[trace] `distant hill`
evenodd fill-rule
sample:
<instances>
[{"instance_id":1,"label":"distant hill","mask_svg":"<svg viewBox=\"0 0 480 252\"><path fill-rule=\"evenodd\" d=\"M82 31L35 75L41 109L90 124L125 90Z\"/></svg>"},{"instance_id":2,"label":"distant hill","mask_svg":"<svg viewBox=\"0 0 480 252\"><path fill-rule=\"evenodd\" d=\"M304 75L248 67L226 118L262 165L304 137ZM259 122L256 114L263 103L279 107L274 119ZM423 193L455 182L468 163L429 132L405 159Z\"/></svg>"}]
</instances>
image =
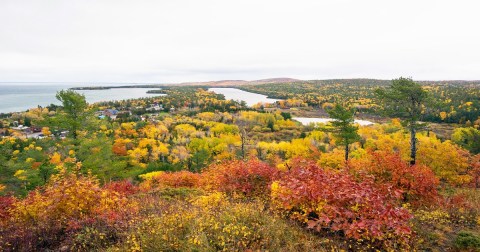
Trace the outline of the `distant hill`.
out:
<instances>
[{"instance_id":1,"label":"distant hill","mask_svg":"<svg viewBox=\"0 0 480 252\"><path fill-rule=\"evenodd\" d=\"M334 79L312 80L303 80L291 78L270 78L266 79L254 80L249 81L245 80L220 80L216 81L194 82L173 83L163 84L136 84L112 86L95 86L75 87L69 89L76 90L94 90L101 89L124 88L159 88L171 86L187 86L210 87L233 87L250 86L268 84L287 84L291 85L300 83L325 84L336 84L359 85L389 85L392 80L378 79L357 78L345 79ZM424 85L455 86L480 86L480 80L422 80L417 82Z\"/></svg>"},{"instance_id":2,"label":"distant hill","mask_svg":"<svg viewBox=\"0 0 480 252\"><path fill-rule=\"evenodd\" d=\"M302 83L329 84L335 83L346 84L362 84L383 85L387 85L391 83L391 80L379 79L356 78L346 79L333 79L311 80L303 80L291 78L267 78L269 79L251 80L253 81L241 80L221 80L217 81L195 82L187 82L175 84L169 84L169 85L192 86L224 87L251 85L271 84L278 83L290 83L292 84L301 82ZM443 86L450 85L480 85L480 80L418 80L419 83L425 85L439 85Z\"/></svg>"},{"instance_id":3,"label":"distant hill","mask_svg":"<svg viewBox=\"0 0 480 252\"><path fill-rule=\"evenodd\" d=\"M301 80L290 78L268 78L270 79L265 79L249 81L243 80L222 80L218 81L196 82L186 82L177 84L175 85L188 86L212 86L223 87L228 86L249 85L265 84L270 83L283 83L294 82L303 81Z\"/></svg>"}]
</instances>

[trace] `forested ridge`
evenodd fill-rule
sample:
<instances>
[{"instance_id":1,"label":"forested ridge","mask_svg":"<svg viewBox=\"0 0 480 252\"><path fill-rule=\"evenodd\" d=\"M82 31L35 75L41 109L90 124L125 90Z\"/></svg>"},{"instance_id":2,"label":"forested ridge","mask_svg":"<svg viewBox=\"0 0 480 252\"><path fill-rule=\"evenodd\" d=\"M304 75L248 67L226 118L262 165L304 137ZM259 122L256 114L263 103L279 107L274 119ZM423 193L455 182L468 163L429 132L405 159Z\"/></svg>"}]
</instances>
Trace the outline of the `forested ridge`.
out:
<instances>
[{"instance_id":1,"label":"forested ridge","mask_svg":"<svg viewBox=\"0 0 480 252\"><path fill-rule=\"evenodd\" d=\"M382 107L375 103L375 97L374 90L383 87L390 85L391 81L387 80L363 79L333 79L329 80L295 81L291 82L240 86L243 90L267 95L271 98L285 99L286 101L281 104L285 107L295 107L304 102L303 106L308 106L322 108L330 106L334 103L342 103L354 106L360 111L364 111L374 114L379 114ZM435 105L430 108L425 114L423 120L433 122L446 122L450 123L471 124L479 118L480 114L480 81L417 81L421 85L431 93Z\"/></svg>"}]
</instances>

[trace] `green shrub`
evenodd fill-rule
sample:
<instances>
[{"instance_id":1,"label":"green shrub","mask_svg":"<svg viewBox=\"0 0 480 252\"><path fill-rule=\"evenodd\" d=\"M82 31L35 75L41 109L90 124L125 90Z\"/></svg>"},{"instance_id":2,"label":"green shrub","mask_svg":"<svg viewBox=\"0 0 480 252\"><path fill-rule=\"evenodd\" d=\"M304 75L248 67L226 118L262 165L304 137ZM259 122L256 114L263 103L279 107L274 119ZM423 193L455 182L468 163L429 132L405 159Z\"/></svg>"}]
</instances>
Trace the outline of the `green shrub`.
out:
<instances>
[{"instance_id":1,"label":"green shrub","mask_svg":"<svg viewBox=\"0 0 480 252\"><path fill-rule=\"evenodd\" d=\"M454 246L459 249L474 249L474 251L480 251L480 237L477 235L471 232L461 231L457 236L454 241Z\"/></svg>"}]
</instances>

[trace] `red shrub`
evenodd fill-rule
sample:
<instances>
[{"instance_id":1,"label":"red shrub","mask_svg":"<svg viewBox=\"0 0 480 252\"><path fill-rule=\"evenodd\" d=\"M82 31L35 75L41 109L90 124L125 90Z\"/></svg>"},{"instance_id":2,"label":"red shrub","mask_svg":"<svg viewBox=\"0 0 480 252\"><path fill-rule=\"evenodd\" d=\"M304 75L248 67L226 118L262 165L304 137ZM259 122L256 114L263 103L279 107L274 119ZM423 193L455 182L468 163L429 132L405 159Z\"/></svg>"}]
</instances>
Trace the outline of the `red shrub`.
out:
<instances>
[{"instance_id":1,"label":"red shrub","mask_svg":"<svg viewBox=\"0 0 480 252\"><path fill-rule=\"evenodd\" d=\"M248 196L255 196L268 195L269 193L271 183L277 175L278 171L276 168L269 165L256 159L246 161L236 160L213 165L206 169L202 174L203 185L208 189L212 189L232 194Z\"/></svg>"},{"instance_id":2,"label":"red shrub","mask_svg":"<svg viewBox=\"0 0 480 252\"><path fill-rule=\"evenodd\" d=\"M15 198L11 196L0 196L0 223L4 220L5 220L10 216L9 213L9 209L11 208L15 201Z\"/></svg>"},{"instance_id":3,"label":"red shrub","mask_svg":"<svg viewBox=\"0 0 480 252\"><path fill-rule=\"evenodd\" d=\"M388 154L375 152L367 156L367 158L359 160L352 160L351 165L356 171L365 172L374 176L376 183L381 184L389 183L393 185L395 189L399 189L403 191L403 200L410 203L415 206L429 205L438 203L439 197L437 189L439 181L431 169L423 165L417 165L411 166L406 162L402 161L398 155L394 154Z\"/></svg>"},{"instance_id":4,"label":"red shrub","mask_svg":"<svg viewBox=\"0 0 480 252\"><path fill-rule=\"evenodd\" d=\"M125 196L131 195L136 193L137 191L138 193L138 187L134 185L129 181L125 180L121 180L123 181L116 181L110 182L104 185L104 188L107 189L117 192Z\"/></svg>"},{"instance_id":5,"label":"red shrub","mask_svg":"<svg viewBox=\"0 0 480 252\"><path fill-rule=\"evenodd\" d=\"M469 174L472 178L472 180L471 185L475 188L480 188L480 154L477 154L471 158L470 165Z\"/></svg>"},{"instance_id":6,"label":"red shrub","mask_svg":"<svg viewBox=\"0 0 480 252\"><path fill-rule=\"evenodd\" d=\"M458 189L455 193L445 196L445 197L440 208L445 209L449 214L451 222L465 224L474 226L478 224L480 213L480 202L477 195L478 195L474 190L468 189Z\"/></svg>"},{"instance_id":7,"label":"red shrub","mask_svg":"<svg viewBox=\"0 0 480 252\"><path fill-rule=\"evenodd\" d=\"M380 240L384 243L393 242L387 239L391 238L395 241L406 241L411 233L409 222L411 215L406 209L396 206L402 191L396 190L387 184L380 186L375 183L371 177L361 174L357 175L362 177L360 182L345 171L335 171L323 170L311 161L296 160L294 167L283 175L280 180L272 184L272 201L280 210L287 211L290 217L307 223L309 227L317 230L340 231L348 238L372 240L370 239Z\"/></svg>"}]
</instances>

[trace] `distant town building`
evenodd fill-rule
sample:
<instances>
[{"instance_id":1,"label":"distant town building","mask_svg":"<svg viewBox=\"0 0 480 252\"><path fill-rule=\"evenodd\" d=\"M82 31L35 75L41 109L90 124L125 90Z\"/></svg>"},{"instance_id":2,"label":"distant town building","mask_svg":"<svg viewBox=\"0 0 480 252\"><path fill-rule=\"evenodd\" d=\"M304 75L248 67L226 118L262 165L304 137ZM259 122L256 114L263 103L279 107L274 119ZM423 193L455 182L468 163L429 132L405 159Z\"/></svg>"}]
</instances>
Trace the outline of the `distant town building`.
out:
<instances>
[{"instance_id":1,"label":"distant town building","mask_svg":"<svg viewBox=\"0 0 480 252\"><path fill-rule=\"evenodd\" d=\"M99 118L102 119L106 117L108 117L113 120L115 120L119 112L118 110L114 109L106 109L102 111L98 111L94 114Z\"/></svg>"},{"instance_id":2,"label":"distant town building","mask_svg":"<svg viewBox=\"0 0 480 252\"><path fill-rule=\"evenodd\" d=\"M163 110L163 106L162 104L154 103L155 104L151 104L151 106L145 109L148 111L159 111Z\"/></svg>"}]
</instances>

